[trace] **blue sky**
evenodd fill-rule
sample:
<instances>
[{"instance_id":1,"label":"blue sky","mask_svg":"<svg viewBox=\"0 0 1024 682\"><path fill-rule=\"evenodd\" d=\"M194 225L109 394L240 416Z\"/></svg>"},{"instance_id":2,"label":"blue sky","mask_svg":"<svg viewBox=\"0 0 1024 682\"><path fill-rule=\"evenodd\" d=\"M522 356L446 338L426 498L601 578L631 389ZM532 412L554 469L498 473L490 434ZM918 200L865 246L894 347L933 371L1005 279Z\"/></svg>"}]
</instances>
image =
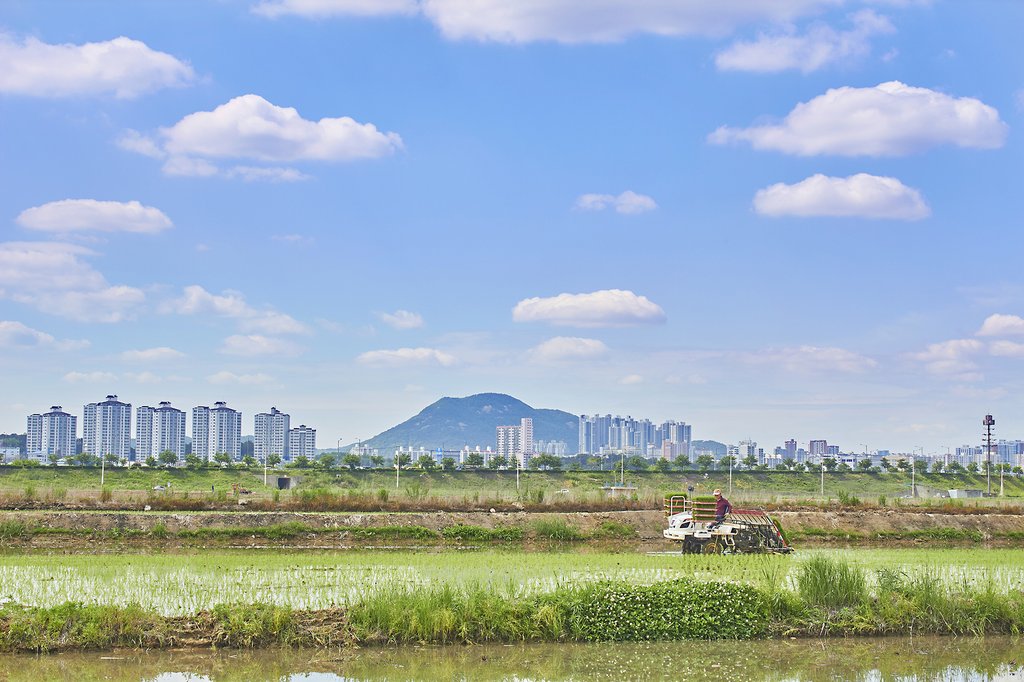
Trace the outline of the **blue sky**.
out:
<instances>
[{"instance_id":1,"label":"blue sky","mask_svg":"<svg viewBox=\"0 0 1024 682\"><path fill-rule=\"evenodd\" d=\"M1006 1L849 0L601 0L241 0L126 3L7 0L0 10L0 311L1 431L23 431L25 415L58 403L72 410L112 392L137 405L170 400L183 409L224 399L250 416L274 405L319 430L319 446L373 436L442 396L506 391L537 407L687 420L696 437L776 443L824 437L849 449L941 450L978 439L982 415L994 413L1000 437L1023 438L1024 290L1019 263L1024 155L1017 131L1024 119L1024 65L1018 47L1024 4Z\"/></svg>"}]
</instances>

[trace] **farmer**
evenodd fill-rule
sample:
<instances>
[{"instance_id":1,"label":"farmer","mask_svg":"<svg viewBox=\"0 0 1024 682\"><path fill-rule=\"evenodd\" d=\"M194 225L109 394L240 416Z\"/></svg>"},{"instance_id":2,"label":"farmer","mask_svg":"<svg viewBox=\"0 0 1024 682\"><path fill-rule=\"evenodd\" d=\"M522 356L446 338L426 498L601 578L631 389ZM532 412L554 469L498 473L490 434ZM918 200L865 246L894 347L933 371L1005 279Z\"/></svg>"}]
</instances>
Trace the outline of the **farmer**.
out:
<instances>
[{"instance_id":1,"label":"farmer","mask_svg":"<svg viewBox=\"0 0 1024 682\"><path fill-rule=\"evenodd\" d=\"M731 505L727 499L722 494L721 489L716 489L712 492L716 502L715 520L714 523L709 526L707 530L712 530L723 522L725 518L732 510Z\"/></svg>"}]
</instances>

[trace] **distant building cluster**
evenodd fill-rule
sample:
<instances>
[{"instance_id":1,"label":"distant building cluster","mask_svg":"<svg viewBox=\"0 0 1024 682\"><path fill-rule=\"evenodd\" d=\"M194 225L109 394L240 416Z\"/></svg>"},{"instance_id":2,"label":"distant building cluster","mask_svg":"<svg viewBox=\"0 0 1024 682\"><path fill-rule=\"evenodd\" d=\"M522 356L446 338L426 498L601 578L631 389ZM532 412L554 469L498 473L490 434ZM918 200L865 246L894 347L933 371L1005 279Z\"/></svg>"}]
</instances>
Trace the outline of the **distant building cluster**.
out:
<instances>
[{"instance_id":1,"label":"distant building cluster","mask_svg":"<svg viewBox=\"0 0 1024 682\"><path fill-rule=\"evenodd\" d=\"M681 458L689 460L691 456L692 426L681 421L666 421L659 425L647 419L596 414L592 416L583 415L579 416L579 454L600 455L608 453L621 453L634 454L651 459L660 458L675 460Z\"/></svg>"},{"instance_id":2,"label":"distant building cluster","mask_svg":"<svg viewBox=\"0 0 1024 682\"><path fill-rule=\"evenodd\" d=\"M522 418L519 425L498 426L496 430L496 455L504 458L510 462L516 460L521 468L527 468L530 459L534 454L533 423L532 418Z\"/></svg>"},{"instance_id":3,"label":"distant building cluster","mask_svg":"<svg viewBox=\"0 0 1024 682\"><path fill-rule=\"evenodd\" d=\"M132 446L132 405L119 400L117 395L108 395L103 401L86 404L83 409L81 447L77 445L77 417L66 412L57 404L47 412L27 416L26 456L47 463L72 457L81 453L128 462L143 462L150 458L158 459L172 453L177 463L183 463L189 453L204 461L214 461L219 454L237 462L242 459L242 413L219 401L212 406L197 406L192 409L191 442L186 439L186 413L167 402L160 402L157 407L139 406L135 413L135 438ZM273 455L286 462L301 455L311 459L315 455L316 431L307 425L290 428L290 416L274 407L268 412L255 415L253 445L255 458L262 463Z\"/></svg>"}]
</instances>

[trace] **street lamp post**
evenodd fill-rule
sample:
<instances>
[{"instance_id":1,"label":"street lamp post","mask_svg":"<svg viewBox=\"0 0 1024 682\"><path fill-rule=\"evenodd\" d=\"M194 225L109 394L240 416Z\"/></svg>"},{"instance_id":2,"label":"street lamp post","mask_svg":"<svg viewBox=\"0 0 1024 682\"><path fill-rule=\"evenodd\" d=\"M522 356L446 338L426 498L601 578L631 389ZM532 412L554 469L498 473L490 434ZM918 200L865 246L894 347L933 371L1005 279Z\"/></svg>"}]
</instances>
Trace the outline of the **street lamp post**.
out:
<instances>
[{"instance_id":1,"label":"street lamp post","mask_svg":"<svg viewBox=\"0 0 1024 682\"><path fill-rule=\"evenodd\" d=\"M982 422L986 429L986 464L987 486L987 494L991 497L991 454L992 448L991 444L992 436L991 431L995 421L992 415L986 415Z\"/></svg>"}]
</instances>

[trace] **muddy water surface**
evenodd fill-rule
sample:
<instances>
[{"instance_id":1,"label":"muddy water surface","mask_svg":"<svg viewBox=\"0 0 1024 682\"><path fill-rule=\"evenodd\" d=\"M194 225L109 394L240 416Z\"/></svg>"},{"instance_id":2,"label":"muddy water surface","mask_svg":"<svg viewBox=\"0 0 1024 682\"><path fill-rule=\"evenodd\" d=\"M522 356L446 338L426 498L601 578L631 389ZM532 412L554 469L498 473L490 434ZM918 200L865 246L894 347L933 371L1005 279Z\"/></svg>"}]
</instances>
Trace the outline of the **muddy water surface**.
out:
<instances>
[{"instance_id":1,"label":"muddy water surface","mask_svg":"<svg viewBox=\"0 0 1024 682\"><path fill-rule=\"evenodd\" d=\"M723 680L824 681L847 680L882 681L1024 681L1024 639L992 637L983 639L907 638L840 640L792 640L745 643L729 642L691 642L687 643L430 647L329 651L268 650L253 652L218 652L174 651L149 654L132 651L41 656L0 656L0 681L121 681L187 682L262 680L303 682L450 680L591 680L620 682L626 680Z\"/></svg>"}]
</instances>

